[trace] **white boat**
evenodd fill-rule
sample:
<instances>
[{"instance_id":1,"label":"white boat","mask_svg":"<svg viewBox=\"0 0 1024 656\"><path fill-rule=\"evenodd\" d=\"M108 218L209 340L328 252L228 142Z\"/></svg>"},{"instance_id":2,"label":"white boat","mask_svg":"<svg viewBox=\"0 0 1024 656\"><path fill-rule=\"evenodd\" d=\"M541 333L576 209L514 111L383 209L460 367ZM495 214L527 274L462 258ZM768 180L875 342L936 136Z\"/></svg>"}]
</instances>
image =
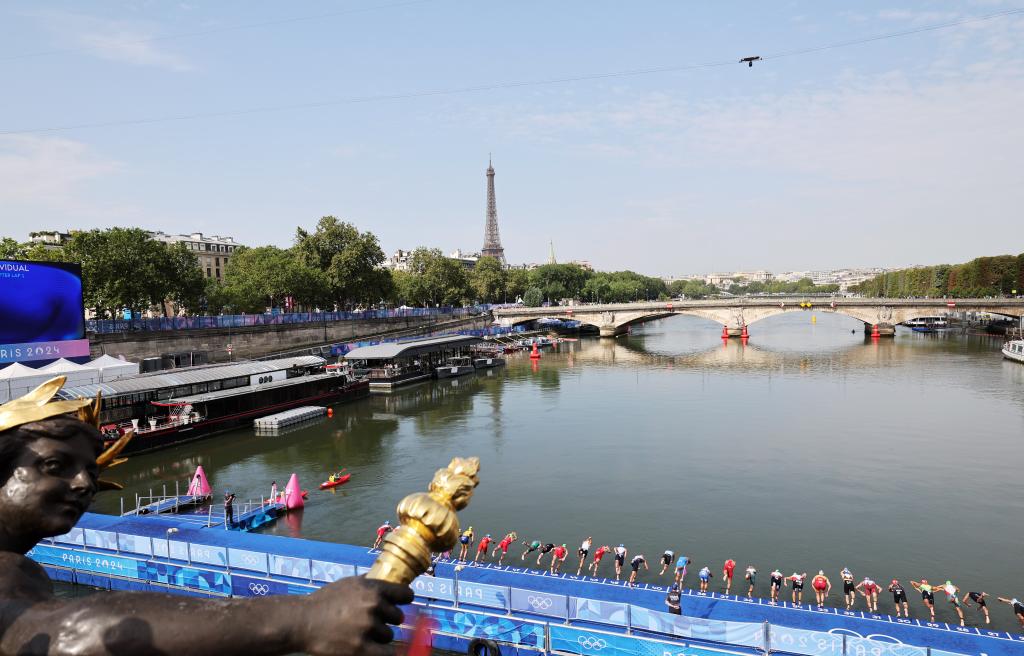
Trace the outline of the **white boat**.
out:
<instances>
[{"instance_id":1,"label":"white boat","mask_svg":"<svg viewBox=\"0 0 1024 656\"><path fill-rule=\"evenodd\" d=\"M475 371L472 358L464 356L451 357L444 365L436 367L436 376L438 379L451 378L468 374Z\"/></svg>"},{"instance_id":2,"label":"white boat","mask_svg":"<svg viewBox=\"0 0 1024 656\"><path fill-rule=\"evenodd\" d=\"M1020 362L1024 362L1024 340L1012 340L1005 343L1002 348L1002 352L1005 358Z\"/></svg>"},{"instance_id":3,"label":"white boat","mask_svg":"<svg viewBox=\"0 0 1024 656\"><path fill-rule=\"evenodd\" d=\"M948 327L948 323L945 317L937 316L927 316L910 319L903 324L916 332L933 332L946 329Z\"/></svg>"}]
</instances>

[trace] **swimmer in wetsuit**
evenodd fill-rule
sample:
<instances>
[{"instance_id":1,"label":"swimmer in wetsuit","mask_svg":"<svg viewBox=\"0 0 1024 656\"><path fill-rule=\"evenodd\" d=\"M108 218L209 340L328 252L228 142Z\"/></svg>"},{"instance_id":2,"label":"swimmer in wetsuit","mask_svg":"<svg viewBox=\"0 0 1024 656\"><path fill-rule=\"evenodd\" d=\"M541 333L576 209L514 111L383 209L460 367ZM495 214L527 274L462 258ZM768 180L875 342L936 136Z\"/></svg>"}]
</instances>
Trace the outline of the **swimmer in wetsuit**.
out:
<instances>
[{"instance_id":1,"label":"swimmer in wetsuit","mask_svg":"<svg viewBox=\"0 0 1024 656\"><path fill-rule=\"evenodd\" d=\"M541 542L539 541L535 540L529 543L523 541L522 543L526 548L523 553L521 559L525 561L527 555L535 551L541 547Z\"/></svg>"},{"instance_id":2,"label":"swimmer in wetsuit","mask_svg":"<svg viewBox=\"0 0 1024 656\"><path fill-rule=\"evenodd\" d=\"M687 572L688 565L690 561L688 557L684 555L680 555L676 562L675 573L675 582L679 584L682 589L685 579Z\"/></svg>"},{"instance_id":3,"label":"swimmer in wetsuit","mask_svg":"<svg viewBox=\"0 0 1024 656\"><path fill-rule=\"evenodd\" d=\"M498 560L498 564L499 566L503 564L503 560L506 555L511 544L518 538L517 534L514 531L507 534L498 544L491 555L494 556L500 549L501 555Z\"/></svg>"},{"instance_id":4,"label":"swimmer in wetsuit","mask_svg":"<svg viewBox=\"0 0 1024 656\"><path fill-rule=\"evenodd\" d=\"M911 581L912 586L921 593L923 603L928 607L932 622L935 622L934 594L932 586L928 584L927 579L923 579L919 582Z\"/></svg>"},{"instance_id":5,"label":"swimmer in wetsuit","mask_svg":"<svg viewBox=\"0 0 1024 656\"><path fill-rule=\"evenodd\" d=\"M593 561L590 567L591 576L596 576L599 565L605 554L609 553L611 549L608 545L603 545L595 551Z\"/></svg>"},{"instance_id":6,"label":"swimmer in wetsuit","mask_svg":"<svg viewBox=\"0 0 1024 656\"><path fill-rule=\"evenodd\" d=\"M878 595L880 588L872 579L865 577L861 582L856 585L856 588L865 598L867 606L869 612L878 613L877 609Z\"/></svg>"},{"instance_id":7,"label":"swimmer in wetsuit","mask_svg":"<svg viewBox=\"0 0 1024 656\"><path fill-rule=\"evenodd\" d=\"M772 605L777 604L779 592L784 582L784 578L781 572L777 568L770 573L770 597Z\"/></svg>"},{"instance_id":8,"label":"swimmer in wetsuit","mask_svg":"<svg viewBox=\"0 0 1024 656\"><path fill-rule=\"evenodd\" d=\"M473 527L471 526L460 535L459 540L461 546L459 558L460 561L466 561L468 556L469 550L474 541Z\"/></svg>"},{"instance_id":9,"label":"swimmer in wetsuit","mask_svg":"<svg viewBox=\"0 0 1024 656\"><path fill-rule=\"evenodd\" d=\"M990 617L985 597L988 596L986 592L967 592L962 599L963 604L970 608L972 600L980 609L984 615L986 624L990 624Z\"/></svg>"},{"instance_id":10,"label":"swimmer in wetsuit","mask_svg":"<svg viewBox=\"0 0 1024 656\"><path fill-rule=\"evenodd\" d=\"M555 548L555 545L552 543L546 543L540 548L540 552L537 559L537 565L541 565L541 559Z\"/></svg>"},{"instance_id":11,"label":"swimmer in wetsuit","mask_svg":"<svg viewBox=\"0 0 1024 656\"><path fill-rule=\"evenodd\" d=\"M901 617L901 605L904 617L909 618L909 606L905 589L897 579L893 579L890 585L888 586L888 590L892 593L894 602L897 612L897 617Z\"/></svg>"},{"instance_id":12,"label":"swimmer in wetsuit","mask_svg":"<svg viewBox=\"0 0 1024 656\"><path fill-rule=\"evenodd\" d=\"M490 534L486 534L481 540L477 548L476 554L473 563L479 562L482 558L485 563L487 560L487 552L490 544L494 541Z\"/></svg>"},{"instance_id":13,"label":"swimmer in wetsuit","mask_svg":"<svg viewBox=\"0 0 1024 656\"><path fill-rule=\"evenodd\" d=\"M664 575L671 563L674 557L674 552L670 550L665 550L661 557L662 567L661 571L659 572L659 576Z\"/></svg>"},{"instance_id":14,"label":"swimmer in wetsuit","mask_svg":"<svg viewBox=\"0 0 1024 656\"><path fill-rule=\"evenodd\" d=\"M578 552L579 561L578 566L577 576L581 574L583 568L590 549L592 545L592 537L590 536L582 542Z\"/></svg>"},{"instance_id":15,"label":"swimmer in wetsuit","mask_svg":"<svg viewBox=\"0 0 1024 656\"><path fill-rule=\"evenodd\" d=\"M700 583L700 591L705 594L708 590L709 582L713 575L709 566L705 566L699 571L698 575Z\"/></svg>"},{"instance_id":16,"label":"swimmer in wetsuit","mask_svg":"<svg viewBox=\"0 0 1024 656\"><path fill-rule=\"evenodd\" d=\"M755 585L757 570L753 565L749 565L746 569L745 575L745 579L749 582L747 597L752 597Z\"/></svg>"},{"instance_id":17,"label":"swimmer in wetsuit","mask_svg":"<svg viewBox=\"0 0 1024 656\"><path fill-rule=\"evenodd\" d=\"M843 593L846 604L846 610L851 610L855 604L856 596L856 588L853 575L849 569L844 567L840 573L843 584Z\"/></svg>"},{"instance_id":18,"label":"swimmer in wetsuit","mask_svg":"<svg viewBox=\"0 0 1024 656\"><path fill-rule=\"evenodd\" d=\"M736 564L734 560L730 558L725 561L723 565L723 579L725 583L725 593L729 594Z\"/></svg>"},{"instance_id":19,"label":"swimmer in wetsuit","mask_svg":"<svg viewBox=\"0 0 1024 656\"><path fill-rule=\"evenodd\" d=\"M616 580L620 580L622 568L626 557L629 551L621 544L614 549L615 566Z\"/></svg>"},{"instance_id":20,"label":"swimmer in wetsuit","mask_svg":"<svg viewBox=\"0 0 1024 656\"><path fill-rule=\"evenodd\" d=\"M387 534L393 530L389 520L388 520L377 529L376 539L371 549L376 549L380 546Z\"/></svg>"},{"instance_id":21,"label":"swimmer in wetsuit","mask_svg":"<svg viewBox=\"0 0 1024 656\"><path fill-rule=\"evenodd\" d=\"M959 595L959 588L953 584L950 580L947 580L944 585L939 588L946 593L948 601L952 604L960 620L960 626L965 626L965 619L962 610Z\"/></svg>"},{"instance_id":22,"label":"swimmer in wetsuit","mask_svg":"<svg viewBox=\"0 0 1024 656\"><path fill-rule=\"evenodd\" d=\"M794 604L798 604L802 603L802 594L807 573L799 574L795 572L790 576L787 579L792 587L792 601Z\"/></svg>"},{"instance_id":23,"label":"swimmer in wetsuit","mask_svg":"<svg viewBox=\"0 0 1024 656\"><path fill-rule=\"evenodd\" d=\"M824 606L825 600L831 589L831 583L827 576L824 574L823 570L819 570L819 571L812 580L812 587L815 591L817 606L821 610Z\"/></svg>"},{"instance_id":24,"label":"swimmer in wetsuit","mask_svg":"<svg viewBox=\"0 0 1024 656\"><path fill-rule=\"evenodd\" d=\"M551 568L550 572L553 574L559 573L560 568L567 556L568 552L566 545L564 543L560 546L554 548L552 555Z\"/></svg>"},{"instance_id":25,"label":"swimmer in wetsuit","mask_svg":"<svg viewBox=\"0 0 1024 656\"><path fill-rule=\"evenodd\" d=\"M640 565L642 564L646 571L650 569L645 558L642 554L637 554L631 561L631 574L628 583L630 587L634 586L636 581Z\"/></svg>"},{"instance_id":26,"label":"swimmer in wetsuit","mask_svg":"<svg viewBox=\"0 0 1024 656\"><path fill-rule=\"evenodd\" d=\"M998 601L1010 605L1014 612L1016 617L1022 628L1024 628L1024 602L1023 602L1016 598L1011 598L997 597Z\"/></svg>"}]
</instances>

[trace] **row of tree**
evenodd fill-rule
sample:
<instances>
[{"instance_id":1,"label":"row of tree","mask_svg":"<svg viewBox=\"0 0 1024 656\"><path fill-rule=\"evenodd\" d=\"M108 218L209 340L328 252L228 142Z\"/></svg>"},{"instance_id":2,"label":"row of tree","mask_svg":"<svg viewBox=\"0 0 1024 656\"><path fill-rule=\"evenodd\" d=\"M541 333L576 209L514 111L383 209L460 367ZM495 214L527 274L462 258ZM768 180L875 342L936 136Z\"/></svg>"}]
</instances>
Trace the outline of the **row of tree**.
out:
<instances>
[{"instance_id":1,"label":"row of tree","mask_svg":"<svg viewBox=\"0 0 1024 656\"><path fill-rule=\"evenodd\" d=\"M867 296L884 297L980 297L1016 294L1018 290L1024 289L1024 254L982 257L963 264L951 265L940 265L903 269L885 273L851 287L851 291Z\"/></svg>"}]
</instances>

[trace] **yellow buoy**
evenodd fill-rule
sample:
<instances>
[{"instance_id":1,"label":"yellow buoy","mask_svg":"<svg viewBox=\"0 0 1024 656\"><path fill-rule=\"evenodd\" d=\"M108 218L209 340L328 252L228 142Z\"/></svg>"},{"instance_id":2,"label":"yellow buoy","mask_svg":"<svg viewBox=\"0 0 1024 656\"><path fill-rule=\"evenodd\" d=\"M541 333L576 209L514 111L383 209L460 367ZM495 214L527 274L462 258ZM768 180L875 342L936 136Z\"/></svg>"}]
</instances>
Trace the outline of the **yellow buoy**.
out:
<instances>
[{"instance_id":1,"label":"yellow buoy","mask_svg":"<svg viewBox=\"0 0 1024 656\"><path fill-rule=\"evenodd\" d=\"M816 324L816 316L814 315L812 315L811 323L814 324Z\"/></svg>"}]
</instances>

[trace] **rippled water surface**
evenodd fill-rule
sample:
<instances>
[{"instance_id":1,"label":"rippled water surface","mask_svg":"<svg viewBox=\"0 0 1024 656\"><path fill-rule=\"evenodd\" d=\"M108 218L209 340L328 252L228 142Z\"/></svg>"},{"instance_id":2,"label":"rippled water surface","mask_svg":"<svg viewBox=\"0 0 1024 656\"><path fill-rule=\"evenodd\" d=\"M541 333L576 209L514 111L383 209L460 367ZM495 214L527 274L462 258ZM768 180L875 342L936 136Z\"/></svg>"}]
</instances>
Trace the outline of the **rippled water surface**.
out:
<instances>
[{"instance_id":1,"label":"rippled water surface","mask_svg":"<svg viewBox=\"0 0 1024 656\"><path fill-rule=\"evenodd\" d=\"M1024 366L1001 359L998 340L968 335L920 335L901 329L895 339L865 340L860 323L841 317L803 313L756 322L749 344L720 340L715 325L684 316L651 323L618 340L583 339L544 356L535 369L527 358L514 355L505 369L416 387L335 407L334 419L277 437L255 437L251 428L133 459L109 473L128 484L128 496L183 479L201 463L218 491L230 488L241 498L268 494L271 478L282 486L292 471L312 490L336 467L348 467L352 482L334 493L314 491L302 516L278 523L269 532L322 540L370 544L376 525L393 516L395 503L408 492L423 489L435 469L455 455L479 455L483 463L481 487L461 520L483 534L516 530L521 538L568 543L572 554L584 536L646 554L653 567L646 580L657 581L655 562L667 547L719 572L724 558L755 564L764 575L776 566L786 573L823 570L837 583L839 569L848 565L858 578L952 580L963 589L1005 596L1024 596L1022 529L1024 525ZM993 603L994 626L1015 627L1009 608ZM96 503L98 511L117 512L119 498L109 493ZM925 615L917 595L911 595L914 615ZM941 618L952 619L946 601L937 602Z\"/></svg>"}]
</instances>

